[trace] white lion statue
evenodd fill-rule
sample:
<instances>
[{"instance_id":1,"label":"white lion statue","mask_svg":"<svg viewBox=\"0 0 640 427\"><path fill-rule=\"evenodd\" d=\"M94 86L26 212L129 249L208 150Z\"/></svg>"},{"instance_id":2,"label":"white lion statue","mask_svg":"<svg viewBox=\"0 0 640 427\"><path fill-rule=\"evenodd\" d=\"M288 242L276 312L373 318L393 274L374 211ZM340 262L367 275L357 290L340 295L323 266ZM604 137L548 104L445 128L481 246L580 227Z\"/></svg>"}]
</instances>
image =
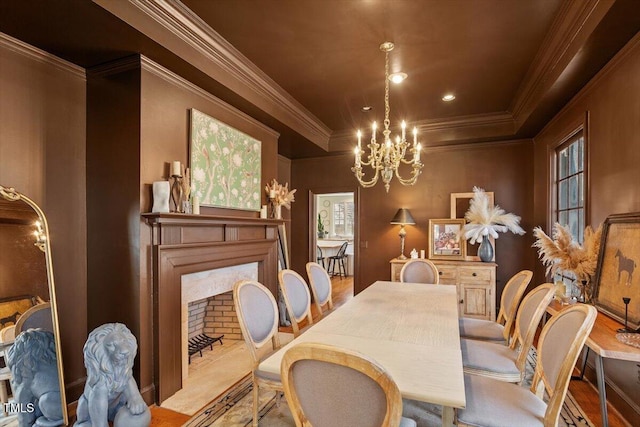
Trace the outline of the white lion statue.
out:
<instances>
[{"instance_id":1,"label":"white lion statue","mask_svg":"<svg viewBox=\"0 0 640 427\"><path fill-rule=\"evenodd\" d=\"M118 323L111 323L100 326L91 332L84 347L85 366L87 370L87 379L83 395L79 400L77 410L77 420L73 427L108 427L108 422L112 420L114 427L148 427L151 419L150 412L139 391L136 382L133 377L132 369L137 349L136 339L125 325Z\"/></svg>"},{"instance_id":2,"label":"white lion statue","mask_svg":"<svg viewBox=\"0 0 640 427\"><path fill-rule=\"evenodd\" d=\"M64 424L62 409L56 352L54 336L51 332L39 329L29 329L21 333L16 337L15 342L7 351L7 362L12 374L12 386L15 401L21 408L17 416L20 427L34 426L51 427L60 426Z\"/></svg>"}]
</instances>

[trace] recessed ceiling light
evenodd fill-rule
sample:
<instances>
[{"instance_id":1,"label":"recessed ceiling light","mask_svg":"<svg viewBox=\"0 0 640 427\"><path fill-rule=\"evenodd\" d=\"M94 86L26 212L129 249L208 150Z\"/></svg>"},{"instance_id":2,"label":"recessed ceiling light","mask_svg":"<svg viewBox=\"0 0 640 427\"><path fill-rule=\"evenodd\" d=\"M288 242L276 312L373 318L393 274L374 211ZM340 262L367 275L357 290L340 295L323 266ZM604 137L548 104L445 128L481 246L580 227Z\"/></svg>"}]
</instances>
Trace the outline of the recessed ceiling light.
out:
<instances>
[{"instance_id":1,"label":"recessed ceiling light","mask_svg":"<svg viewBox=\"0 0 640 427\"><path fill-rule=\"evenodd\" d=\"M363 106L362 108L361 106L361 111L366 112L368 112L372 110L374 108L371 106Z\"/></svg>"},{"instance_id":2,"label":"recessed ceiling light","mask_svg":"<svg viewBox=\"0 0 640 427\"><path fill-rule=\"evenodd\" d=\"M456 98L455 95L451 94L445 94L442 98L443 101L448 102L452 101Z\"/></svg>"},{"instance_id":3,"label":"recessed ceiling light","mask_svg":"<svg viewBox=\"0 0 640 427\"><path fill-rule=\"evenodd\" d=\"M389 75L389 80L394 83L397 84L398 84L402 82L407 78L407 74L405 73L399 72L397 73L393 73Z\"/></svg>"}]
</instances>

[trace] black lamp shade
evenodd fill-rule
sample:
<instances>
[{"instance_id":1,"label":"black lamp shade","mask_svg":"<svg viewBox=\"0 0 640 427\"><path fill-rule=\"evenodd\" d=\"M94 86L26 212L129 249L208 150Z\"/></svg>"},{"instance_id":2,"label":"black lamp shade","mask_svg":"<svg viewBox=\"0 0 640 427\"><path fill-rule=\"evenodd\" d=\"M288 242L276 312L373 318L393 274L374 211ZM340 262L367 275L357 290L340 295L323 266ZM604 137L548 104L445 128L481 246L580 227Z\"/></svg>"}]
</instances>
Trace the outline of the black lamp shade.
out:
<instances>
[{"instance_id":1,"label":"black lamp shade","mask_svg":"<svg viewBox=\"0 0 640 427\"><path fill-rule=\"evenodd\" d=\"M391 221L391 224L411 225L415 225L415 221L411 214L409 210L405 208L400 208L395 215Z\"/></svg>"}]
</instances>

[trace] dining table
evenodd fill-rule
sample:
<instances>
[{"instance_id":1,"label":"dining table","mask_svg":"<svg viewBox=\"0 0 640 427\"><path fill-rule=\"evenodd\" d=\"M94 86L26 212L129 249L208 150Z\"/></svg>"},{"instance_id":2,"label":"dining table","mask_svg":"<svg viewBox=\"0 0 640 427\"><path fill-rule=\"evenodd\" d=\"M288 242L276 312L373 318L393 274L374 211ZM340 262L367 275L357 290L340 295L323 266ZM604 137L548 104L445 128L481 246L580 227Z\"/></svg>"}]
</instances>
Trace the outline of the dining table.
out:
<instances>
[{"instance_id":1,"label":"dining table","mask_svg":"<svg viewBox=\"0 0 640 427\"><path fill-rule=\"evenodd\" d=\"M387 371L397 384L403 398L442 406L442 426L452 426L454 422L454 408L464 408L466 403L458 321L458 306L455 286L451 286L383 281L376 281L349 301L313 325L298 337L261 362L258 369L268 373L279 375L282 358L287 350L300 343L309 342L326 344L359 352L375 360Z\"/></svg>"}]
</instances>

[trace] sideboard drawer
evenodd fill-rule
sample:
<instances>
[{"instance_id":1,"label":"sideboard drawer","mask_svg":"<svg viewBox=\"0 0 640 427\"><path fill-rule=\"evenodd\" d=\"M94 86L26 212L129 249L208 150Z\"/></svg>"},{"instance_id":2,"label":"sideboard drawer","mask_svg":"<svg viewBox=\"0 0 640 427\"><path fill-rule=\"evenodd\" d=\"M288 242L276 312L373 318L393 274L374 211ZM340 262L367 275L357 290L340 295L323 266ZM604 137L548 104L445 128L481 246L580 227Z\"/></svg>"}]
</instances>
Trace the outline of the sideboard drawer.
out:
<instances>
[{"instance_id":1,"label":"sideboard drawer","mask_svg":"<svg viewBox=\"0 0 640 427\"><path fill-rule=\"evenodd\" d=\"M486 283L490 283L492 280L492 270L485 268L467 268L461 267L458 271L460 282Z\"/></svg>"},{"instance_id":2,"label":"sideboard drawer","mask_svg":"<svg viewBox=\"0 0 640 427\"><path fill-rule=\"evenodd\" d=\"M457 268L453 267L448 267L438 266L439 279L439 283L444 284L456 284L457 274Z\"/></svg>"}]
</instances>

